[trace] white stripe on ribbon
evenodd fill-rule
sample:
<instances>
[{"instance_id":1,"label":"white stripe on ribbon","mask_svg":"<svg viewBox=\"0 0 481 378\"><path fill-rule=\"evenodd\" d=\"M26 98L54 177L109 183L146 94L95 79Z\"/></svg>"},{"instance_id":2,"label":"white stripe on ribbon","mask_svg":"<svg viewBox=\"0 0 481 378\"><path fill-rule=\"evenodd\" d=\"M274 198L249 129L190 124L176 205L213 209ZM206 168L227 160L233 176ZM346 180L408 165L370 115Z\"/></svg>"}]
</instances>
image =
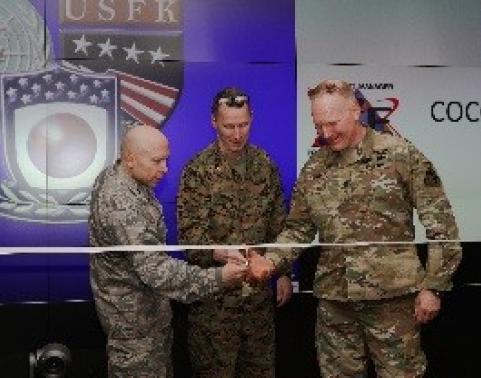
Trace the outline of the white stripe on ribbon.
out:
<instances>
[{"instance_id":1,"label":"white stripe on ribbon","mask_svg":"<svg viewBox=\"0 0 481 378\"><path fill-rule=\"evenodd\" d=\"M430 240L428 241L419 243L412 241L399 242L395 241L365 242L341 243L320 243L316 242L310 243L269 243L250 245L223 245L219 244L213 245L122 245L99 247L72 247L68 246L58 247L0 247L0 255L35 253L49 253L56 254L61 253L65 254L74 253L84 253L93 254L107 252L126 252L159 251L170 252L188 250L236 249L261 249L266 248L287 249L298 248L321 247L363 247L381 245L403 245L445 243L460 243L460 240Z\"/></svg>"}]
</instances>

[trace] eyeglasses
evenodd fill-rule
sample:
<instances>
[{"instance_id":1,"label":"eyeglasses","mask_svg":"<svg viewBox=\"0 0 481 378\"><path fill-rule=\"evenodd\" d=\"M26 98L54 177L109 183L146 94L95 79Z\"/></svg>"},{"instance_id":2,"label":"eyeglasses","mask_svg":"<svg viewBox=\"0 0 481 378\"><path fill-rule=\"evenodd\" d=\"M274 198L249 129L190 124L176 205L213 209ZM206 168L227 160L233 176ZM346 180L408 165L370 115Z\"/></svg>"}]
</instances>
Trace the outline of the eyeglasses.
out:
<instances>
[{"instance_id":1,"label":"eyeglasses","mask_svg":"<svg viewBox=\"0 0 481 378\"><path fill-rule=\"evenodd\" d=\"M217 103L219 107L222 103L229 107L235 107L240 108L249 103L249 99L247 96L243 95L241 96L236 96L224 97L220 98L217 102Z\"/></svg>"}]
</instances>

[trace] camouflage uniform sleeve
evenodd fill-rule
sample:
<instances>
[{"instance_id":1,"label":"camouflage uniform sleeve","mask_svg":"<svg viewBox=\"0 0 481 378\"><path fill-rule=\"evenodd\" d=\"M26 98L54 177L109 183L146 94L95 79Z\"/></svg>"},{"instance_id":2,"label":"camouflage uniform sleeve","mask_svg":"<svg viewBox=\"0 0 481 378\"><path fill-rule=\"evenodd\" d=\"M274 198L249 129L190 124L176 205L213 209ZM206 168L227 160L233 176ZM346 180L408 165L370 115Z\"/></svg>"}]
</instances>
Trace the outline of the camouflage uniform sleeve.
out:
<instances>
[{"instance_id":1,"label":"camouflage uniform sleeve","mask_svg":"<svg viewBox=\"0 0 481 378\"><path fill-rule=\"evenodd\" d=\"M273 195L273 201L271 210L268 221L267 242L274 242L284 227L286 219L286 211L283 192L282 191L280 176L277 166L271 162L271 176L270 178L271 188ZM280 275L290 278L291 276L292 264L287 263L280 269L278 269Z\"/></svg>"},{"instance_id":2,"label":"camouflage uniform sleeve","mask_svg":"<svg viewBox=\"0 0 481 378\"><path fill-rule=\"evenodd\" d=\"M179 243L189 245L208 245L213 243L208 230L209 224L209 209L207 205L209 202L208 186L203 179L200 172L196 171L192 166L189 165L184 168L182 175L177 198L177 211L178 237ZM215 266L212 250L188 250L186 254L189 262L205 268Z\"/></svg>"},{"instance_id":3,"label":"camouflage uniform sleeve","mask_svg":"<svg viewBox=\"0 0 481 378\"><path fill-rule=\"evenodd\" d=\"M271 211L269 217L268 223L267 242L273 242L282 230L285 223L286 216L286 212L284 200L284 196L282 191L280 177L279 172L277 168L274 164L271 164L271 180L270 180L272 187L271 189L273 193L273 202Z\"/></svg>"},{"instance_id":4,"label":"camouflage uniform sleeve","mask_svg":"<svg viewBox=\"0 0 481 378\"><path fill-rule=\"evenodd\" d=\"M290 212L289 211L283 231L279 235L276 240L277 243L306 243L310 242L314 239L316 232L316 226L313 222L312 217L305 193L306 185L309 181L309 175L306 169L303 169L295 186L293 193ZM299 255L301 250L297 249L283 248L276 248L267 252L266 257L272 261L281 274L287 271L289 266Z\"/></svg>"},{"instance_id":5,"label":"camouflage uniform sleeve","mask_svg":"<svg viewBox=\"0 0 481 378\"><path fill-rule=\"evenodd\" d=\"M142 252L132 254L132 264L144 283L150 286L161 295L176 300L186 303L189 303L215 293L219 291L221 286L221 268L215 268L203 269L194 265L188 265L186 262L172 258L163 252Z\"/></svg>"},{"instance_id":6,"label":"camouflage uniform sleeve","mask_svg":"<svg viewBox=\"0 0 481 378\"><path fill-rule=\"evenodd\" d=\"M461 246L459 242L431 242L437 240L459 240L459 233L451 207L443 188L441 179L430 161L412 145L409 143L411 167L411 182L410 189L413 205L416 209L420 220L426 230L426 236L429 241L428 248L428 256L426 268L426 276L420 287L440 291L449 290L452 285L451 278L462 258Z\"/></svg>"},{"instance_id":7,"label":"camouflage uniform sleeve","mask_svg":"<svg viewBox=\"0 0 481 378\"><path fill-rule=\"evenodd\" d=\"M142 282L152 288L161 295L169 298L185 302L190 302L214 293L220 290L221 280L221 273L219 268L204 269L194 266L190 266L186 262L172 258L165 252L160 251L156 252L133 252L128 255L134 270ZM119 243L123 245L155 245L164 244L152 219L148 219L140 206L134 204L125 209L114 205L110 210L105 212L106 216L104 223ZM120 203L114 199L113 203ZM126 202L125 198L121 201Z\"/></svg>"}]
</instances>

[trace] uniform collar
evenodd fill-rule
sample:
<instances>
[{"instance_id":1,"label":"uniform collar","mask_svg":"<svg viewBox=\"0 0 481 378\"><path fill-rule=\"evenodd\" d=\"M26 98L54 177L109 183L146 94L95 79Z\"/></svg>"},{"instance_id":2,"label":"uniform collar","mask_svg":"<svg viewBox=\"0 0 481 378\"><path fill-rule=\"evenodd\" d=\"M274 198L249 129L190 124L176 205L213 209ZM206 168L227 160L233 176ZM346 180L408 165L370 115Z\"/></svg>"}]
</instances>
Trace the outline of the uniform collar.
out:
<instances>
[{"instance_id":1,"label":"uniform collar","mask_svg":"<svg viewBox=\"0 0 481 378\"><path fill-rule=\"evenodd\" d=\"M327 166L331 166L335 165L342 166L346 166L350 165L367 158L372 154L373 150L373 143L374 131L368 126L364 125L363 127L366 127L366 133L364 137L361 141L357 146L345 149L341 151L333 151L329 150L327 160Z\"/></svg>"},{"instance_id":2,"label":"uniform collar","mask_svg":"<svg viewBox=\"0 0 481 378\"><path fill-rule=\"evenodd\" d=\"M218 141L216 141L210 145L212 153L213 161L213 168L217 174L221 173L231 177L234 164L228 160L230 159L224 155L221 150ZM239 164L243 161L246 168L249 164L251 155L251 150L250 145L247 144L244 149L243 154L239 159Z\"/></svg>"},{"instance_id":3,"label":"uniform collar","mask_svg":"<svg viewBox=\"0 0 481 378\"><path fill-rule=\"evenodd\" d=\"M215 155L218 160L223 160L225 161L234 160L232 157L232 159L222 152L218 140L211 145L213 147ZM246 144L243 150L241 156L240 154L239 159L245 159L248 157L249 153L249 146L250 145Z\"/></svg>"},{"instance_id":4,"label":"uniform collar","mask_svg":"<svg viewBox=\"0 0 481 378\"><path fill-rule=\"evenodd\" d=\"M140 194L148 195L152 191L150 187L136 180L131 176L128 173L121 164L119 159L115 164L115 168L118 173L121 180L126 187L132 191L142 193Z\"/></svg>"}]
</instances>

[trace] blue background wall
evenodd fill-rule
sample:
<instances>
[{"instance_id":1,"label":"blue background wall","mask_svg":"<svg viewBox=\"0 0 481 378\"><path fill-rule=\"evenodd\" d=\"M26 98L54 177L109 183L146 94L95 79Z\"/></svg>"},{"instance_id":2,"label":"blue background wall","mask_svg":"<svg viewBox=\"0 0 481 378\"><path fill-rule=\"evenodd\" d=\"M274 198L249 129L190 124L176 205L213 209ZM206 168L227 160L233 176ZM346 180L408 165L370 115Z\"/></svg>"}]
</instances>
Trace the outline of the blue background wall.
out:
<instances>
[{"instance_id":1,"label":"blue background wall","mask_svg":"<svg viewBox=\"0 0 481 378\"><path fill-rule=\"evenodd\" d=\"M177 105L162 129L169 138L171 149L168 175L156 188L157 195L164 206L168 227L168 244L176 244L175 198L182 166L195 154L215 139L215 134L210 124L210 102L216 92L224 87L233 85L241 87L251 95L254 113L251 142L266 149L280 168L285 195L289 196L296 174L296 127L294 0L237 1L233 0L183 0L184 22L183 26L184 44L184 83ZM0 256L0 303L27 301L55 301L89 298L87 255L30 255ZM61 225L30 222L0 218L0 246L87 246L87 223ZM45 15L52 40L56 60L61 60L61 55L57 1L32 0L40 15Z\"/></svg>"}]
</instances>

